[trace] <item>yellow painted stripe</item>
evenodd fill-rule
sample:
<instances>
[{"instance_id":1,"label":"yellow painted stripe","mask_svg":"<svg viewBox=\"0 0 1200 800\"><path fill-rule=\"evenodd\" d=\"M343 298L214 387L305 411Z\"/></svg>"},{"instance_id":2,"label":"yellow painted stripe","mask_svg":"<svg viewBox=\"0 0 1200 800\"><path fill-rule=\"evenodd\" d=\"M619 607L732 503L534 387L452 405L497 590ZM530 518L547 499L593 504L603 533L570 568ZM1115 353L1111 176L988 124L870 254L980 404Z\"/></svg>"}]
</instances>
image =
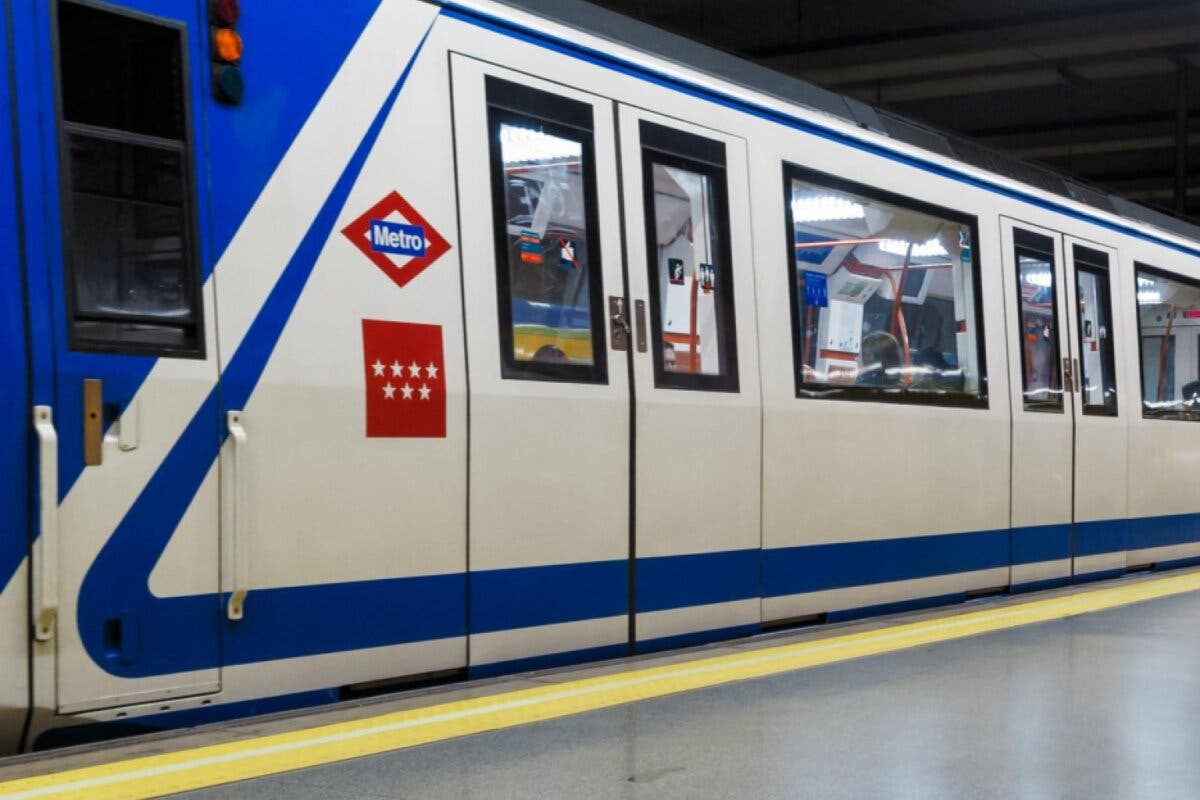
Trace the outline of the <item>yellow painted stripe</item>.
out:
<instances>
[{"instance_id":1,"label":"yellow painted stripe","mask_svg":"<svg viewBox=\"0 0 1200 800\"><path fill-rule=\"evenodd\" d=\"M491 730L501 729L732 682L932 644L1200 590L1200 572L1196 572L871 630L654 667L634 668L625 672L395 712L369 718L71 770L48 775L0 783L0 797L21 800L28 798L84 798L102 800L148 798L281 773Z\"/></svg>"}]
</instances>

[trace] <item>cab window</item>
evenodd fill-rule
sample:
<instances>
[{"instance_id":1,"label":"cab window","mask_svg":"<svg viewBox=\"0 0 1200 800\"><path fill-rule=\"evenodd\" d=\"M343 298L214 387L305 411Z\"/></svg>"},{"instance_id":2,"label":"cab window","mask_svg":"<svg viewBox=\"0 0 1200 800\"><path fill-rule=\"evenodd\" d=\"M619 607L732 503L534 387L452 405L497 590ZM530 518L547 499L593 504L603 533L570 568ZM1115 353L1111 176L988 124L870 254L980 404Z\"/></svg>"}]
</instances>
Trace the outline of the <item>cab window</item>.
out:
<instances>
[{"instance_id":1,"label":"cab window","mask_svg":"<svg viewBox=\"0 0 1200 800\"><path fill-rule=\"evenodd\" d=\"M180 28L63 0L56 5L59 54L60 132L63 227L70 342L73 349L199 357L203 355L202 310L192 197L191 148L188 133L183 34Z\"/></svg>"},{"instance_id":2,"label":"cab window","mask_svg":"<svg viewBox=\"0 0 1200 800\"><path fill-rule=\"evenodd\" d=\"M1144 416L1153 418L1200 421L1200 375L1197 358L1188 350L1200 331L1200 283L1138 263L1136 267L1136 290L1140 344L1141 373Z\"/></svg>"},{"instance_id":3,"label":"cab window","mask_svg":"<svg viewBox=\"0 0 1200 800\"><path fill-rule=\"evenodd\" d=\"M836 397L986 406L986 381L981 330L976 223L974 218L789 165L784 169L795 377L798 397Z\"/></svg>"},{"instance_id":4,"label":"cab window","mask_svg":"<svg viewBox=\"0 0 1200 800\"><path fill-rule=\"evenodd\" d=\"M591 106L489 76L486 87L488 104L502 374L506 378L604 383L607 379L597 227Z\"/></svg>"}]
</instances>

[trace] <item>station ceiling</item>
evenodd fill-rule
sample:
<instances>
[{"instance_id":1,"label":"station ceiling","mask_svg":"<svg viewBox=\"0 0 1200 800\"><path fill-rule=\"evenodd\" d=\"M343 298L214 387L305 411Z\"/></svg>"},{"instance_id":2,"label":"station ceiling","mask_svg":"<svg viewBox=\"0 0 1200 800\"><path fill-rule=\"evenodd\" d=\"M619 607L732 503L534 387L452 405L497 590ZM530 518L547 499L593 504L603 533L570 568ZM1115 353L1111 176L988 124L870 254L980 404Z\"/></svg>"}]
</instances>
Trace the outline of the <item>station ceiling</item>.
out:
<instances>
[{"instance_id":1,"label":"station ceiling","mask_svg":"<svg viewBox=\"0 0 1200 800\"><path fill-rule=\"evenodd\" d=\"M932 0L905 3L861 0L600 0L601 5L931 126L967 136L1143 204L1200 222L1200 0L1007 0L997 3Z\"/></svg>"}]
</instances>

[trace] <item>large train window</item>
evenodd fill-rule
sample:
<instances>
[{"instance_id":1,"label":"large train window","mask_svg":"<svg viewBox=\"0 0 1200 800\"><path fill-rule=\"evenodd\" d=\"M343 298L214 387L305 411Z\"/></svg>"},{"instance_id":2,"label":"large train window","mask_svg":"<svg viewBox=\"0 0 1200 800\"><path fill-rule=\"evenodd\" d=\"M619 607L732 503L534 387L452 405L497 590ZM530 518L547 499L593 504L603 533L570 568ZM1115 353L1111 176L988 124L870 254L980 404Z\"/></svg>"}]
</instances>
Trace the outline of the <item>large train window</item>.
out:
<instances>
[{"instance_id":1,"label":"large train window","mask_svg":"<svg viewBox=\"0 0 1200 800\"><path fill-rule=\"evenodd\" d=\"M1022 375L1023 379L1024 407L1028 410L1061 412L1064 407L1059 356L1059 331L1057 313L1056 267L1053 240L1048 236L1018 228L1014 228L1014 247L1017 266L1017 295L1019 303Z\"/></svg>"},{"instance_id":2,"label":"large train window","mask_svg":"<svg viewBox=\"0 0 1200 800\"><path fill-rule=\"evenodd\" d=\"M497 268L502 375L506 378L558 380L604 383L607 379L597 225L592 106L488 76L487 90Z\"/></svg>"},{"instance_id":3,"label":"large train window","mask_svg":"<svg viewBox=\"0 0 1200 800\"><path fill-rule=\"evenodd\" d=\"M1188 354L1186 345L1195 340L1194 334L1200 330L1200 283L1169 274L1139 263L1136 267L1136 290L1140 345L1143 412L1146 417L1200 421L1200 364Z\"/></svg>"},{"instance_id":4,"label":"large train window","mask_svg":"<svg viewBox=\"0 0 1200 800\"><path fill-rule=\"evenodd\" d=\"M725 144L643 121L640 126L648 256L653 360L657 387L738 392L739 387L733 300L733 286L725 164Z\"/></svg>"},{"instance_id":5,"label":"large train window","mask_svg":"<svg viewBox=\"0 0 1200 800\"><path fill-rule=\"evenodd\" d=\"M987 404L978 274L977 226L974 218L790 165L784 171L795 375L798 397L829 396L979 406Z\"/></svg>"},{"instance_id":6,"label":"large train window","mask_svg":"<svg viewBox=\"0 0 1200 800\"><path fill-rule=\"evenodd\" d=\"M169 356L203 356L202 308L192 206L192 176L182 28L62 0L57 5L63 227L70 342L73 349L145 353Z\"/></svg>"},{"instance_id":7,"label":"large train window","mask_svg":"<svg viewBox=\"0 0 1200 800\"><path fill-rule=\"evenodd\" d=\"M1073 250L1077 291L1077 333L1080 346L1081 393L1083 413L1107 416L1117 416L1117 392L1114 359L1113 331L1107 253L1075 243Z\"/></svg>"}]
</instances>

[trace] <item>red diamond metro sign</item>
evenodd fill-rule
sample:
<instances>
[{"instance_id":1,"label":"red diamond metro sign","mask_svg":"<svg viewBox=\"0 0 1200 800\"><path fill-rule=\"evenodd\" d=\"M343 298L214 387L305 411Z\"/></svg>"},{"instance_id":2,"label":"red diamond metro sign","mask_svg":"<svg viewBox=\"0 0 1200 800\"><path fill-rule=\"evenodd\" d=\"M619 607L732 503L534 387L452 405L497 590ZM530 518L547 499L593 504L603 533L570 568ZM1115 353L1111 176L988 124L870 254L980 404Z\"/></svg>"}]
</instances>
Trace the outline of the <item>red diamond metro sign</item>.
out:
<instances>
[{"instance_id":1,"label":"red diamond metro sign","mask_svg":"<svg viewBox=\"0 0 1200 800\"><path fill-rule=\"evenodd\" d=\"M450 249L449 243L397 192L393 191L364 214L348 225L342 232L355 246L400 287L405 286Z\"/></svg>"}]
</instances>

